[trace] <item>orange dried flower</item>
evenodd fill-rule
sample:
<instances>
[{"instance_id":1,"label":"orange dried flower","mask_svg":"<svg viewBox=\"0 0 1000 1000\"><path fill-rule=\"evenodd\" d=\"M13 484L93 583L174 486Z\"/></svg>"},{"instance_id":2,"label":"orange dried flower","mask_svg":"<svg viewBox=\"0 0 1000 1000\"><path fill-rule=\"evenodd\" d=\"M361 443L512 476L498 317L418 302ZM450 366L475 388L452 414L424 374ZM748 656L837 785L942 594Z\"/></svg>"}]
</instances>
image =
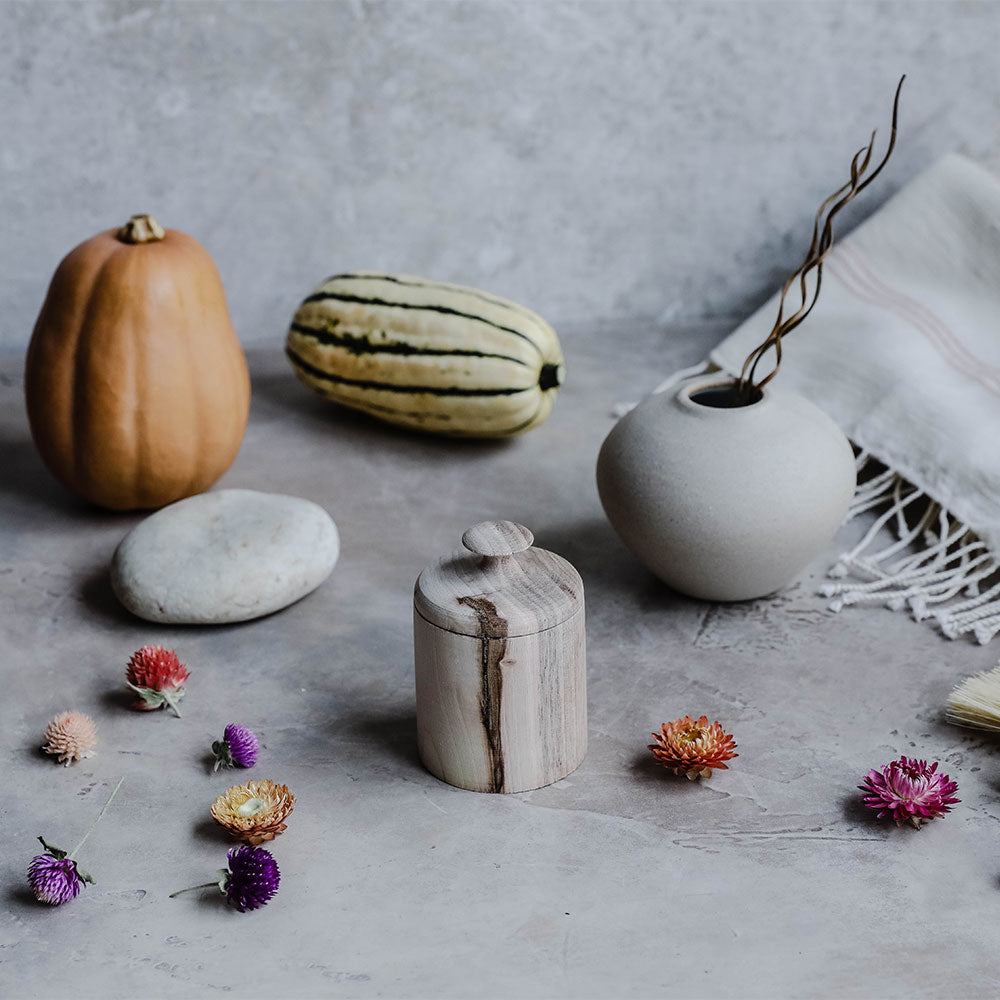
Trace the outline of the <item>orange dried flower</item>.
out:
<instances>
[{"instance_id":1,"label":"orange dried flower","mask_svg":"<svg viewBox=\"0 0 1000 1000\"><path fill-rule=\"evenodd\" d=\"M90 757L93 753L98 743L96 727L92 719L86 714L76 711L68 711L56 715L49 723L45 732L45 743L42 748L46 753L57 755L57 761L68 766L72 761Z\"/></svg>"},{"instance_id":2,"label":"orange dried flower","mask_svg":"<svg viewBox=\"0 0 1000 1000\"><path fill-rule=\"evenodd\" d=\"M234 838L256 846L265 841L273 840L275 836L286 829L284 821L293 809L295 798L286 785L278 785L270 780L250 782L232 787L216 800L211 809L212 817L228 830Z\"/></svg>"},{"instance_id":3,"label":"orange dried flower","mask_svg":"<svg viewBox=\"0 0 1000 1000\"><path fill-rule=\"evenodd\" d=\"M679 775L683 774L690 780L710 776L714 768L729 769L724 761L740 756L732 751L736 746L732 735L726 734L718 720L710 725L704 714L696 721L689 715L668 723L661 724L660 732L651 734L656 742L648 746L658 762Z\"/></svg>"}]
</instances>

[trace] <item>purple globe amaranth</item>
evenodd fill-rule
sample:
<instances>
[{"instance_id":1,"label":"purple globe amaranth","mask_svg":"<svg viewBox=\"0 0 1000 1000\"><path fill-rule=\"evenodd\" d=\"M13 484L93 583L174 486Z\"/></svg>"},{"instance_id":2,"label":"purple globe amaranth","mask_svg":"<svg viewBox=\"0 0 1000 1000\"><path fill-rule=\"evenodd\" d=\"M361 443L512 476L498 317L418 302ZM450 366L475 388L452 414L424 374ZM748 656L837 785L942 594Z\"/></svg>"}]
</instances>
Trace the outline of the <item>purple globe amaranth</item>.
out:
<instances>
[{"instance_id":1,"label":"purple globe amaranth","mask_svg":"<svg viewBox=\"0 0 1000 1000\"><path fill-rule=\"evenodd\" d=\"M109 796L97 818L74 849L68 852L47 841L42 835L37 838L45 849L45 853L35 856L29 864L27 875L30 887L38 900L53 905L59 905L77 897L85 883L94 883L94 878L81 868L75 860L75 856L82 847L105 814L124 781L122 776Z\"/></svg>"},{"instance_id":2,"label":"purple globe amaranth","mask_svg":"<svg viewBox=\"0 0 1000 1000\"><path fill-rule=\"evenodd\" d=\"M244 845L229 850L227 854L230 870L225 882L226 902L242 912L256 909L266 904L277 892L280 881L280 873L275 859L265 848Z\"/></svg>"},{"instance_id":3,"label":"purple globe amaranth","mask_svg":"<svg viewBox=\"0 0 1000 1000\"><path fill-rule=\"evenodd\" d=\"M259 743L254 733L246 727L236 724L228 724L224 733L224 740L229 746L234 764L246 768L253 766L257 760L259 749Z\"/></svg>"},{"instance_id":4,"label":"purple globe amaranth","mask_svg":"<svg viewBox=\"0 0 1000 1000\"><path fill-rule=\"evenodd\" d=\"M235 766L246 768L252 767L256 763L260 746L256 736L249 728L232 723L226 726L223 739L213 743L212 748L216 758L215 770L222 766L230 767Z\"/></svg>"},{"instance_id":5,"label":"purple globe amaranth","mask_svg":"<svg viewBox=\"0 0 1000 1000\"><path fill-rule=\"evenodd\" d=\"M78 871L75 860L67 858L59 858L47 853L33 857L28 869L28 879L31 889L38 900L53 905L59 905L77 897L86 882Z\"/></svg>"}]
</instances>

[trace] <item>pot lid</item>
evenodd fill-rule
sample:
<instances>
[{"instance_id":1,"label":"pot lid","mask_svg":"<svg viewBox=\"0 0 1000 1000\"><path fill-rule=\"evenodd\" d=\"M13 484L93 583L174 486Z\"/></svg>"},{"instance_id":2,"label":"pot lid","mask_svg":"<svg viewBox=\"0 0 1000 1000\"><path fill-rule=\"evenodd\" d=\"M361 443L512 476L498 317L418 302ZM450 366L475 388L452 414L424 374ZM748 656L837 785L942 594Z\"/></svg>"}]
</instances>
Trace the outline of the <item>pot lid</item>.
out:
<instances>
[{"instance_id":1,"label":"pot lid","mask_svg":"<svg viewBox=\"0 0 1000 1000\"><path fill-rule=\"evenodd\" d=\"M526 528L512 521L486 521L471 527L461 538L466 550L459 550L427 566L417 580L414 593L415 610L427 621L446 630L466 635L499 638L534 634L562 623L583 607L583 585L580 576L570 563L554 553L532 546L533 534Z\"/></svg>"}]
</instances>

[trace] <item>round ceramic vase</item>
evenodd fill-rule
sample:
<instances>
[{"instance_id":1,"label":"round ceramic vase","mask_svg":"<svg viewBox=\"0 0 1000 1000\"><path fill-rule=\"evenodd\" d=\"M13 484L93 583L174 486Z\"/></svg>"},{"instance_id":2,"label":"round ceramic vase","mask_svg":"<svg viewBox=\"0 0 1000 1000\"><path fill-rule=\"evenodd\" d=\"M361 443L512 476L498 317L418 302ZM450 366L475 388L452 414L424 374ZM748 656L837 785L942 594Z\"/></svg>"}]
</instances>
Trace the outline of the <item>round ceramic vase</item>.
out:
<instances>
[{"instance_id":1,"label":"round ceramic vase","mask_svg":"<svg viewBox=\"0 0 1000 1000\"><path fill-rule=\"evenodd\" d=\"M731 382L721 373L699 377L647 398L617 423L604 442L597 463L597 486L606 515L623 541L646 566L671 587L690 596L717 601L735 601L765 596L789 584L830 540L845 517L854 492L856 476L853 452L844 434L824 412L797 393L766 385L756 403L737 407L714 405Z\"/></svg>"}]
</instances>

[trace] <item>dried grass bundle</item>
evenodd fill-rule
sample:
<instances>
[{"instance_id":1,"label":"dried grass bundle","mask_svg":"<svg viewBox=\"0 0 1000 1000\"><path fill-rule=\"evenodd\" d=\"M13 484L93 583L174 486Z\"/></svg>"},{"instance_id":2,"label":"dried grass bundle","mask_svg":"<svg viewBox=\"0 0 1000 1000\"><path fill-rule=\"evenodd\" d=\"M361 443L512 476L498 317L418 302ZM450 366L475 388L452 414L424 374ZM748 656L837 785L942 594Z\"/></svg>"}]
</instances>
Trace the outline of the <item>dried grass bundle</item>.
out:
<instances>
[{"instance_id":1,"label":"dried grass bundle","mask_svg":"<svg viewBox=\"0 0 1000 1000\"><path fill-rule=\"evenodd\" d=\"M947 721L957 725L991 731L1000 732L1000 664L991 670L982 672L967 679L956 687L949 696L946 713Z\"/></svg>"}]
</instances>

